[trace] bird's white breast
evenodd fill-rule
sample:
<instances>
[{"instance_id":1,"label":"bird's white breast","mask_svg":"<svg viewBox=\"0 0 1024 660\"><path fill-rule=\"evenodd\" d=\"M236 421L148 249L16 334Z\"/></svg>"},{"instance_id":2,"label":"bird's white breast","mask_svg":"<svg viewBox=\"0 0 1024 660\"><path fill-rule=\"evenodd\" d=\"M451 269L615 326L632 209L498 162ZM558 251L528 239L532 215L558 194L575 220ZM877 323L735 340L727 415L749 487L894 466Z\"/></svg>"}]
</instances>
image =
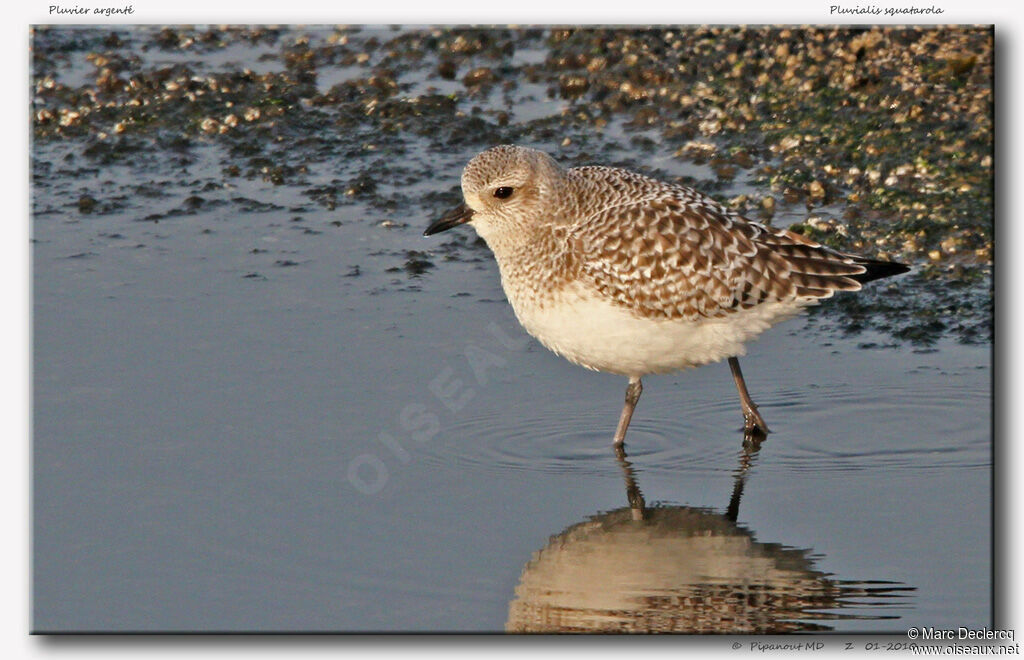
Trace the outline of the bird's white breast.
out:
<instances>
[{"instance_id":1,"label":"bird's white breast","mask_svg":"<svg viewBox=\"0 0 1024 660\"><path fill-rule=\"evenodd\" d=\"M694 321L645 318L611 301L576 280L543 299L506 285L506 294L524 328L547 348L582 366L595 370L630 376L669 372L694 367L745 354L744 344L783 318L796 314L803 305L796 303L770 303L734 313L724 318L704 318Z\"/></svg>"}]
</instances>

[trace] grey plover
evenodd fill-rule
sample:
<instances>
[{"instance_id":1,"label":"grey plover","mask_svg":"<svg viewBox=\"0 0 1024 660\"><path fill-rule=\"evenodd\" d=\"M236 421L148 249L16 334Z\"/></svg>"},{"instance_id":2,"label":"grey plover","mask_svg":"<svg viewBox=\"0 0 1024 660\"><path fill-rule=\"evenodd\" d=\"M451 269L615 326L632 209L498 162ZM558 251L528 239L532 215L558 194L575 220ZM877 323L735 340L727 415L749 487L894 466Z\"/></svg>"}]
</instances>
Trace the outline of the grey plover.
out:
<instances>
[{"instance_id":1,"label":"grey plover","mask_svg":"<svg viewBox=\"0 0 1024 660\"><path fill-rule=\"evenodd\" d=\"M550 156L533 148L497 146L474 156L460 178L465 202L426 228L428 236L468 222L485 241L496 257L504 290L520 323L548 349L586 368L626 376L630 380L613 443L621 444L642 391L642 376L691 368L727 359L740 396L747 434L765 435L769 429L748 393L737 358L745 353L744 344L774 324L839 291L858 291L864 282L909 271L906 265L837 252L794 232L755 223L691 188L666 183L624 169L596 166L563 169Z\"/></svg>"}]
</instances>

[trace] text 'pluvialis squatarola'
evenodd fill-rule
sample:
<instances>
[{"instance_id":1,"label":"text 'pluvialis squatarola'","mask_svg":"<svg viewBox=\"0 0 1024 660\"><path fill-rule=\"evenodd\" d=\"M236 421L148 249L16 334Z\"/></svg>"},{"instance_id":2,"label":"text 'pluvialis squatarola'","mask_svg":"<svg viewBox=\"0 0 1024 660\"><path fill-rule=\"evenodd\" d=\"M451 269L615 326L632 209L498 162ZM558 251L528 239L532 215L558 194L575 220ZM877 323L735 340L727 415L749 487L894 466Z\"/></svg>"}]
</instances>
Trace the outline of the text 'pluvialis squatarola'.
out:
<instances>
[{"instance_id":1,"label":"text 'pluvialis squatarola'","mask_svg":"<svg viewBox=\"0 0 1024 660\"><path fill-rule=\"evenodd\" d=\"M466 167L460 179L465 202L428 227L426 236L469 222L496 256L504 291L522 325L547 348L586 368L627 376L630 384L613 442L621 444L642 389L641 376L700 366L727 358L738 389L748 434L764 434L769 430L748 392L736 357L745 354L744 344L776 323L837 292L860 290L862 283L908 271L904 264L874 260L832 250L793 232L753 222L691 188L661 182L627 170L595 166L564 169L542 151L515 146L497 146L475 156Z\"/></svg>"}]
</instances>

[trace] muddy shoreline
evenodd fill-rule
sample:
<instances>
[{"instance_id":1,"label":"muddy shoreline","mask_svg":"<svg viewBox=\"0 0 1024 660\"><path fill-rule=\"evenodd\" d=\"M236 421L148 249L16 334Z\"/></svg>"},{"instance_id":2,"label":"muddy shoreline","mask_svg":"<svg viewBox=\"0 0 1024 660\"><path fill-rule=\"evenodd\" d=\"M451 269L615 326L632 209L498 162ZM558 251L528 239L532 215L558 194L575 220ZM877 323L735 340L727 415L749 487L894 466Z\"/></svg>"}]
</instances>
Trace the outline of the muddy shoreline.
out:
<instances>
[{"instance_id":1,"label":"muddy shoreline","mask_svg":"<svg viewBox=\"0 0 1024 660\"><path fill-rule=\"evenodd\" d=\"M620 28L244 27L35 27L32 34L33 212L37 222L83 222L110 214L171 231L181 219L201 213L276 214L327 240L343 224L362 223L369 233L412 235L458 198L458 173L470 155L494 144L514 141L548 150L566 165L620 164L696 187L755 218L804 233L835 247L912 264L912 274L830 302L811 312L809 324L826 332L882 331L896 341L927 347L946 335L971 344L992 339L993 159L992 155L993 33L988 27L922 28L698 27ZM488 258L468 234L413 250L391 248L386 272L406 275L396 290L414 290L441 260ZM281 206L236 193L243 185L291 189L307 202ZM113 166L130 169L136 181L100 187L75 185ZM186 171L212 146L217 175L198 180ZM256 255L241 277L273 276ZM300 254L275 258L274 265L303 263Z\"/></svg>"}]
</instances>

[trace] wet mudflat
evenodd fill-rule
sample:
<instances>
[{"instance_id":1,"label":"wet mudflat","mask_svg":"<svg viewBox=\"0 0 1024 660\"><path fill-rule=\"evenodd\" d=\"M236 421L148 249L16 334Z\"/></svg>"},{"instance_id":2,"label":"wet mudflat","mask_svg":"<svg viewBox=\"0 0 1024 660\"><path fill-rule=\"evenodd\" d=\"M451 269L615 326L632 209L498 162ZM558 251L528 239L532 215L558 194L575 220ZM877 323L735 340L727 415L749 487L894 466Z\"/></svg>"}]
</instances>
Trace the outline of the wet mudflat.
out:
<instances>
[{"instance_id":1,"label":"wet mudflat","mask_svg":"<svg viewBox=\"0 0 1024 660\"><path fill-rule=\"evenodd\" d=\"M959 150L955 166L907 141L890 155L875 127L877 176L901 197L886 197L861 165L809 144L839 145L842 139L787 141L785 121L759 145L734 118L771 116L772 107L719 104L714 82L676 97L680 127L661 124L679 68L655 66L674 57L673 39L707 42L692 64L719 63L714 44L746 43L786 62L824 47L815 33L635 34L597 52L593 34L538 30L120 28L39 30L34 39L33 246L34 628L38 630L413 630L904 631L908 626L977 627L991 624L990 222L984 130L941 124ZM796 226L836 245L913 262L916 272L777 327L753 345L743 364L749 386L774 432L761 446L743 449L739 405L726 365L648 379L623 458L609 446L625 383L566 364L524 336L504 300L493 261L469 230L424 240L421 229L456 200L460 168L476 151L507 140L544 148L566 163L617 163L696 185L780 226ZM889 93L875 55L909 42L928 92L984 105L986 51L972 63L948 49L986 44L984 30L951 35L851 34L827 42L850 51L849 72L823 62L811 82L835 95L852 72L847 99ZM950 203L948 227L937 224L915 195ZM800 162L810 169L802 181L785 180ZM923 118L909 109L900 127ZM705 115L722 107L719 127ZM945 195L953 178L962 194Z\"/></svg>"}]
</instances>

